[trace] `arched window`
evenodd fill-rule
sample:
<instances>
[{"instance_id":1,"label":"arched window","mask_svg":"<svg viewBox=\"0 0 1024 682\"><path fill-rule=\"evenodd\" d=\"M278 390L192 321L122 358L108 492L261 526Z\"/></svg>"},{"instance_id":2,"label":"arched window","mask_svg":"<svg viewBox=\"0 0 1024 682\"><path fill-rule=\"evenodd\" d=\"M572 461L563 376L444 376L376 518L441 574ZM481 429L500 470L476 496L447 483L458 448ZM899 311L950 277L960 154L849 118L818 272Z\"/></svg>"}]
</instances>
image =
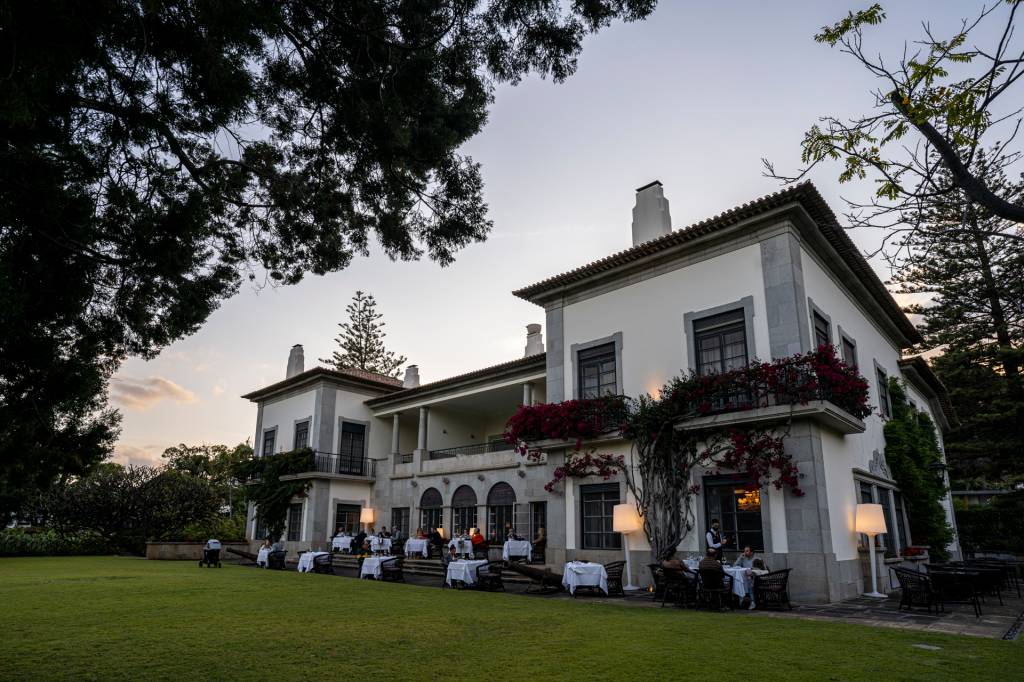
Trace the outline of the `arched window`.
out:
<instances>
[{"instance_id":1,"label":"arched window","mask_svg":"<svg viewBox=\"0 0 1024 682\"><path fill-rule=\"evenodd\" d=\"M490 490L487 497L488 517L487 538L491 544L501 544L505 542L514 526L514 517L516 498L514 490L508 483L498 482Z\"/></svg>"},{"instance_id":2,"label":"arched window","mask_svg":"<svg viewBox=\"0 0 1024 682\"><path fill-rule=\"evenodd\" d=\"M456 489L452 498L452 528L453 534L461 532L468 533L471 528L476 527L477 519L477 497L475 491L466 484Z\"/></svg>"},{"instance_id":3,"label":"arched window","mask_svg":"<svg viewBox=\"0 0 1024 682\"><path fill-rule=\"evenodd\" d=\"M441 493L435 488L431 488L425 489L420 499L421 516L421 521L420 526L423 531L428 533L431 528L438 528L442 526L442 507L443 503Z\"/></svg>"}]
</instances>

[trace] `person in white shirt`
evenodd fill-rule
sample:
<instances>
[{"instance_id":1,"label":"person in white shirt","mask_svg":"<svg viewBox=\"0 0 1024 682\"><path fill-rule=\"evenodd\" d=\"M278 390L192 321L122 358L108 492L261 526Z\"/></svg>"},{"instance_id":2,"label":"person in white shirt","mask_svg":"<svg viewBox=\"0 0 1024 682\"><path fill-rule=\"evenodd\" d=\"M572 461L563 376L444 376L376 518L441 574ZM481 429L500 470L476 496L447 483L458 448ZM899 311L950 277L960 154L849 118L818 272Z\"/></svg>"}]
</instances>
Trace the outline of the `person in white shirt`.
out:
<instances>
[{"instance_id":1,"label":"person in white shirt","mask_svg":"<svg viewBox=\"0 0 1024 682\"><path fill-rule=\"evenodd\" d=\"M711 527L706 534L707 549L715 549L715 556L721 562L723 558L723 547L728 543L727 538L720 533L720 523L718 519L712 519Z\"/></svg>"}]
</instances>

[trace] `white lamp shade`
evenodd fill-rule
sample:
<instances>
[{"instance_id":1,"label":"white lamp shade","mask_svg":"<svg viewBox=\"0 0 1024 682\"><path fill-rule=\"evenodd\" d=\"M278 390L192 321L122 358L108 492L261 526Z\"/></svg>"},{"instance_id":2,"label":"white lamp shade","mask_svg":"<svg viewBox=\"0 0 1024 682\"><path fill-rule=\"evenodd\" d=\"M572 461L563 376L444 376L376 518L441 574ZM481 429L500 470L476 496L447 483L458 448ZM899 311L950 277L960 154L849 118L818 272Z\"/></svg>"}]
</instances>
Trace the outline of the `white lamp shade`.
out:
<instances>
[{"instance_id":1,"label":"white lamp shade","mask_svg":"<svg viewBox=\"0 0 1024 682\"><path fill-rule=\"evenodd\" d=\"M641 525L640 519L634 504L619 504L614 506L613 511L613 531L621 533L628 533L638 531Z\"/></svg>"},{"instance_id":2,"label":"white lamp shade","mask_svg":"<svg viewBox=\"0 0 1024 682\"><path fill-rule=\"evenodd\" d=\"M365 507L361 508L360 515L360 523L373 523L374 519L374 510L371 508Z\"/></svg>"},{"instance_id":3,"label":"white lamp shade","mask_svg":"<svg viewBox=\"0 0 1024 682\"><path fill-rule=\"evenodd\" d=\"M880 504L863 503L856 506L856 521L855 519L856 532L871 535L887 533L887 530L883 510Z\"/></svg>"},{"instance_id":4,"label":"white lamp shade","mask_svg":"<svg viewBox=\"0 0 1024 682\"><path fill-rule=\"evenodd\" d=\"M470 529L470 535L474 535L478 533L478 529L474 527Z\"/></svg>"}]
</instances>

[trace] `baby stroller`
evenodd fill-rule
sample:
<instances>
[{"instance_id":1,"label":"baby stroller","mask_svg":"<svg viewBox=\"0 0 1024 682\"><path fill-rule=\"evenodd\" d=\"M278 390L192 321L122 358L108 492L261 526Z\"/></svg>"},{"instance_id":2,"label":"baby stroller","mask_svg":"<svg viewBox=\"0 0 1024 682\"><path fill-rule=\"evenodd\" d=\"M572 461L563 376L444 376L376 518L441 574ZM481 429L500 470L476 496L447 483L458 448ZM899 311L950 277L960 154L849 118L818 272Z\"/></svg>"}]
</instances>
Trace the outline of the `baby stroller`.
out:
<instances>
[{"instance_id":1,"label":"baby stroller","mask_svg":"<svg viewBox=\"0 0 1024 682\"><path fill-rule=\"evenodd\" d=\"M220 555L221 547L220 541L215 539L209 539L205 545L203 551L203 556L199 563L199 568L204 566L209 567L217 566L217 569L221 567Z\"/></svg>"}]
</instances>

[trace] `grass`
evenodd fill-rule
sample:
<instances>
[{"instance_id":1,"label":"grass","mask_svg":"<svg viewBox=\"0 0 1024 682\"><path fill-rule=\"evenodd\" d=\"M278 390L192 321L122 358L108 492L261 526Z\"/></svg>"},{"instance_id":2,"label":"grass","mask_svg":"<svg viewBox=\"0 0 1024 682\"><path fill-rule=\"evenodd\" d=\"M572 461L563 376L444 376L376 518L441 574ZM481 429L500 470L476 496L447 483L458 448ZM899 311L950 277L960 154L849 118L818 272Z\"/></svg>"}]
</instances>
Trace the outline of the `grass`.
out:
<instances>
[{"instance_id":1,"label":"grass","mask_svg":"<svg viewBox=\"0 0 1024 682\"><path fill-rule=\"evenodd\" d=\"M717 679L743 677L760 680L936 680L1007 679L1024 664L1022 643L790 619L771 619L744 614L700 613L448 590L228 566L221 569L200 569L193 563L106 557L0 559L0 600L5 627L0 642L0 679L315 679L364 678L374 675L387 679L489 678L494 679ZM938 650L915 649L914 644L938 646Z\"/></svg>"}]
</instances>

